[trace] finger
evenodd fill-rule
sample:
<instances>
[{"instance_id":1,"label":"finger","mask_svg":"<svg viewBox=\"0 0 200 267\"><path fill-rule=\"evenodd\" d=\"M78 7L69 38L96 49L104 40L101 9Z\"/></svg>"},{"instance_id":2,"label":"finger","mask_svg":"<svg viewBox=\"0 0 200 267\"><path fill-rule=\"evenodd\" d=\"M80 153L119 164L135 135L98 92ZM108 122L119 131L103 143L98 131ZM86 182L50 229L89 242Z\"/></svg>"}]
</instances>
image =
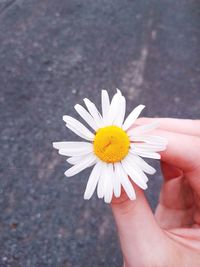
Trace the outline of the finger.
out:
<instances>
[{"instance_id":1,"label":"finger","mask_svg":"<svg viewBox=\"0 0 200 267\"><path fill-rule=\"evenodd\" d=\"M197 227L193 228L178 228L172 229L169 231L167 231L178 236L189 239L198 240L200 243L200 229L199 227L195 228ZM200 251L200 247L199 245L199 249Z\"/></svg>"},{"instance_id":2,"label":"finger","mask_svg":"<svg viewBox=\"0 0 200 267\"><path fill-rule=\"evenodd\" d=\"M160 122L159 123L159 127L160 129L174 132L190 135L199 136L200 138L200 120L181 119L171 118L141 118L137 120L137 124L147 124L156 121Z\"/></svg>"},{"instance_id":3,"label":"finger","mask_svg":"<svg viewBox=\"0 0 200 267\"><path fill-rule=\"evenodd\" d=\"M199 167L200 147L200 140L198 137L194 136L190 136L183 134L176 133L162 130L156 130L151 133L153 135L164 137L168 140L167 150L160 152L162 161L163 161L182 170L183 172L187 173L192 171Z\"/></svg>"},{"instance_id":4,"label":"finger","mask_svg":"<svg viewBox=\"0 0 200 267\"><path fill-rule=\"evenodd\" d=\"M189 228L175 228L177 229L173 229L169 230L166 232L169 236L171 238L187 247L191 248L194 252L195 250L200 256L200 229L196 228L197 229Z\"/></svg>"},{"instance_id":5,"label":"finger","mask_svg":"<svg viewBox=\"0 0 200 267\"><path fill-rule=\"evenodd\" d=\"M170 181L168 180L174 179L178 177L183 177L183 172L179 169L176 167L165 162L161 162L161 170L165 181Z\"/></svg>"},{"instance_id":6,"label":"finger","mask_svg":"<svg viewBox=\"0 0 200 267\"><path fill-rule=\"evenodd\" d=\"M147 201L142 190L134 184L134 186L136 193L136 200L132 201L128 199L123 193L120 199L114 199L111 204L113 213L115 218L118 229L119 236L124 257L126 265L129 266L129 264L134 262L135 266L141 266L143 258L138 255L145 255L145 260L148 261L148 257L151 257L151 250L153 246L155 250L155 253L159 253L160 246L157 244L161 244L163 239L163 233L156 223L155 219Z\"/></svg>"},{"instance_id":7,"label":"finger","mask_svg":"<svg viewBox=\"0 0 200 267\"><path fill-rule=\"evenodd\" d=\"M154 131L159 135L168 138L169 143L166 150L161 153L162 162L163 161L178 168L182 170L185 178L189 181L189 184L200 199L200 179L199 181L200 165L199 161L200 155L200 138L195 136L191 136L159 130Z\"/></svg>"},{"instance_id":8,"label":"finger","mask_svg":"<svg viewBox=\"0 0 200 267\"><path fill-rule=\"evenodd\" d=\"M159 203L156 209L155 215L156 219L159 224L161 228L166 229L177 227L187 226L192 224L192 219L191 212L193 212L193 203L194 203L192 191L188 181L184 176L182 171L172 166L162 162L161 167L164 178L164 182L162 186L159 199Z\"/></svg>"}]
</instances>

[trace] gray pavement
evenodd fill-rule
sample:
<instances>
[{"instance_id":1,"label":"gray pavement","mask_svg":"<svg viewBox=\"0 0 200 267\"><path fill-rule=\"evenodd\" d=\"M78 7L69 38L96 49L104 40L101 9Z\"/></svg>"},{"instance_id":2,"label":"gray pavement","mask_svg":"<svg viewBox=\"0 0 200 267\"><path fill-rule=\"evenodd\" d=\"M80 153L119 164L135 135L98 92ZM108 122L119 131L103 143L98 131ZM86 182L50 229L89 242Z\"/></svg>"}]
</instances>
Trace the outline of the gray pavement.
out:
<instances>
[{"instance_id":1,"label":"gray pavement","mask_svg":"<svg viewBox=\"0 0 200 267\"><path fill-rule=\"evenodd\" d=\"M142 103L146 105L145 116L153 116L191 118L200 118L200 5L198 0L186 0L180 1L168 0L160 1L138 0L134 1L108 0L65 0L0 0L0 116L1 120L0 187L0 267L67 267L122 266L122 259L115 226L109 206L105 204L94 196L92 201L83 201L83 195L89 172L88 170L72 178L66 178L63 173L68 166L65 161L52 147L52 141L69 140L78 140L75 136L65 128L62 118L63 114L76 115L73 107L76 103L81 102L83 97L88 97L100 105L100 88L107 88L112 95L116 87L120 88L126 96L128 104L128 113L136 105ZM147 195L153 209L155 207L162 178L159 172L150 180Z\"/></svg>"}]
</instances>

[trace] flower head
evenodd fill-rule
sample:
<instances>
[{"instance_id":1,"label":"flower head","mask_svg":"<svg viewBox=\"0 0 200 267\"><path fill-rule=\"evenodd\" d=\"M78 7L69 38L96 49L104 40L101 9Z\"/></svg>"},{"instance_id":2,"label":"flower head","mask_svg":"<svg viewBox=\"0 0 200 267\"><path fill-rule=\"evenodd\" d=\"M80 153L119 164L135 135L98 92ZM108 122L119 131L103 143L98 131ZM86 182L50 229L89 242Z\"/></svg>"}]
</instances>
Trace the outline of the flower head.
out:
<instances>
[{"instance_id":1,"label":"flower head","mask_svg":"<svg viewBox=\"0 0 200 267\"><path fill-rule=\"evenodd\" d=\"M104 198L105 202L110 203L112 199L113 194L118 198L121 194L121 187L123 187L128 197L133 201L136 197L135 192L131 181L136 184L141 188L145 190L147 186L148 179L145 173L152 175L156 170L141 158L149 158L160 159L159 151L165 150L167 144L167 140L161 137L149 135L149 132L158 127L158 123L153 123L134 127L134 123L144 108L144 105L140 105L133 109L125 120L126 101L125 98L117 88L117 92L110 101L109 96L106 90L102 90L101 96L102 104L102 116L99 112L94 104L89 99L85 98L84 101L87 109L77 103L74 108L90 127L91 131L76 119L66 115L62 117L68 128L86 141L82 142L54 142L53 147L59 150L59 154L69 157L67 160L73 166L66 171L65 175L69 177L74 175L89 167L94 165L88 181L84 195L84 199L90 199L97 186L97 194L99 198Z\"/></svg>"}]
</instances>

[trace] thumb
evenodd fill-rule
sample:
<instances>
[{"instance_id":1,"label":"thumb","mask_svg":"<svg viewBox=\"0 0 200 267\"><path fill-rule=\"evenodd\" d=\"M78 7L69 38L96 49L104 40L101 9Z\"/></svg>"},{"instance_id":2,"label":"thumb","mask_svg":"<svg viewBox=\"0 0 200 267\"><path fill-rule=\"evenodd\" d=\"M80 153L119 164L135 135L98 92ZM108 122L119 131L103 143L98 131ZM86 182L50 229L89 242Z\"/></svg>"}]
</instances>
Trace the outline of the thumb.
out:
<instances>
[{"instance_id":1,"label":"thumb","mask_svg":"<svg viewBox=\"0 0 200 267\"><path fill-rule=\"evenodd\" d=\"M117 226L122 250L126 266L128 266L134 262L135 266L141 266L142 263L148 261L148 257L150 262L154 256L163 254L163 249L162 242L164 242L164 234L157 224L154 217L150 207L142 190L134 184L134 188L136 192L136 200L129 200L126 195L124 191L123 192L119 199L113 198L111 205L113 213ZM141 257L141 255L145 255L145 257ZM151 255L154 253L156 255Z\"/></svg>"}]
</instances>

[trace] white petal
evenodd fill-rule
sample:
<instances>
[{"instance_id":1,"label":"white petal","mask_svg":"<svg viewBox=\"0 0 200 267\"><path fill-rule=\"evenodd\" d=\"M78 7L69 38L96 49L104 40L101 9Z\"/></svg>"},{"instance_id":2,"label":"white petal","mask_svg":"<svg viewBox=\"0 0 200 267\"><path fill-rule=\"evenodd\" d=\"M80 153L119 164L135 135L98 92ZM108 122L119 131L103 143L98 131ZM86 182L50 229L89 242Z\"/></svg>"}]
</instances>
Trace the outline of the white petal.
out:
<instances>
[{"instance_id":1,"label":"white petal","mask_svg":"<svg viewBox=\"0 0 200 267\"><path fill-rule=\"evenodd\" d=\"M65 115L64 114L63 119L66 123L66 126L71 130L81 137L87 140L91 140L90 141L94 139L94 134L90 131L81 123L77 120L73 118L70 116Z\"/></svg>"},{"instance_id":2,"label":"white petal","mask_svg":"<svg viewBox=\"0 0 200 267\"><path fill-rule=\"evenodd\" d=\"M116 172L115 166L114 164L114 168L113 172L114 170L113 176L114 180L113 178L113 185L114 193L115 197L119 197L121 194L121 189L120 176L118 172Z\"/></svg>"},{"instance_id":3,"label":"white petal","mask_svg":"<svg viewBox=\"0 0 200 267\"><path fill-rule=\"evenodd\" d=\"M114 125L121 127L123 123L125 115L126 107L126 101L125 97L122 96L119 103L117 116L115 118L113 122L113 126Z\"/></svg>"},{"instance_id":4,"label":"white petal","mask_svg":"<svg viewBox=\"0 0 200 267\"><path fill-rule=\"evenodd\" d=\"M119 179L126 193L130 200L132 200L136 199L136 196L135 191L132 184L131 183L128 177L121 164L122 163L115 163L115 174Z\"/></svg>"},{"instance_id":5,"label":"white petal","mask_svg":"<svg viewBox=\"0 0 200 267\"><path fill-rule=\"evenodd\" d=\"M142 157L156 159L161 159L161 158L160 154L159 154L155 152L144 152L143 150L134 148L134 149L129 150L132 152L130 153L132 153Z\"/></svg>"},{"instance_id":6,"label":"white petal","mask_svg":"<svg viewBox=\"0 0 200 267\"><path fill-rule=\"evenodd\" d=\"M105 119L105 124L108 125L112 125L116 117L117 117L120 103L121 95L118 93L117 93L113 96L110 106L109 111L106 118Z\"/></svg>"},{"instance_id":7,"label":"white petal","mask_svg":"<svg viewBox=\"0 0 200 267\"><path fill-rule=\"evenodd\" d=\"M92 138L85 135L81 132L77 130L77 129L73 127L68 124L67 126L66 124L66 127L79 136L84 139L91 141L95 138L94 137Z\"/></svg>"},{"instance_id":8,"label":"white petal","mask_svg":"<svg viewBox=\"0 0 200 267\"><path fill-rule=\"evenodd\" d=\"M74 165L82 161L83 157L84 156L75 156L71 157L66 160L69 164Z\"/></svg>"},{"instance_id":9,"label":"white petal","mask_svg":"<svg viewBox=\"0 0 200 267\"><path fill-rule=\"evenodd\" d=\"M94 154L90 154L89 156L84 159L80 162L68 169L65 173L66 176L69 177L74 175L89 167L90 166L92 165L90 164L95 164L95 163L97 159L95 155Z\"/></svg>"},{"instance_id":10,"label":"white petal","mask_svg":"<svg viewBox=\"0 0 200 267\"><path fill-rule=\"evenodd\" d=\"M69 164L76 165L78 163L82 162L84 159L92 154L93 154L93 152L91 153L80 156L74 156L70 157L66 160ZM93 163L90 163L92 164L87 167L89 167L93 165Z\"/></svg>"},{"instance_id":11,"label":"white petal","mask_svg":"<svg viewBox=\"0 0 200 267\"><path fill-rule=\"evenodd\" d=\"M78 156L87 154L93 151L93 145L89 143L83 142L76 142L81 144L78 147L78 144L75 146L74 147L70 146L69 147L65 146L63 148L59 149L59 153L60 155L69 156Z\"/></svg>"},{"instance_id":12,"label":"white petal","mask_svg":"<svg viewBox=\"0 0 200 267\"><path fill-rule=\"evenodd\" d=\"M113 165L111 164L107 164L107 171L106 175L107 174L105 178L107 179L105 179L104 190L104 200L106 203L110 203L112 199L113 193L113 181L115 177L114 178Z\"/></svg>"},{"instance_id":13,"label":"white petal","mask_svg":"<svg viewBox=\"0 0 200 267\"><path fill-rule=\"evenodd\" d=\"M123 167L126 172L130 177L137 185L143 189L146 189L147 188L146 181L146 177L144 180L144 176L140 174L142 173L138 171L138 170L133 162L130 162L129 157L129 155L121 162Z\"/></svg>"},{"instance_id":14,"label":"white petal","mask_svg":"<svg viewBox=\"0 0 200 267\"><path fill-rule=\"evenodd\" d=\"M116 87L117 92L121 97L122 95L121 90L117 88Z\"/></svg>"},{"instance_id":15,"label":"white petal","mask_svg":"<svg viewBox=\"0 0 200 267\"><path fill-rule=\"evenodd\" d=\"M108 112L110 107L110 102L108 92L106 90L102 90L101 96L102 108L102 112L103 120L108 116Z\"/></svg>"},{"instance_id":16,"label":"white petal","mask_svg":"<svg viewBox=\"0 0 200 267\"><path fill-rule=\"evenodd\" d=\"M127 131L128 135L138 135L146 133L151 131L159 127L159 122L157 121L149 124L139 126L134 128Z\"/></svg>"},{"instance_id":17,"label":"white petal","mask_svg":"<svg viewBox=\"0 0 200 267\"><path fill-rule=\"evenodd\" d=\"M82 146L87 146L88 144L91 145L91 143L87 142L81 142L73 141L75 142L68 141L70 142L63 141L65 142L53 142L53 146L55 149L59 149L72 148L76 148Z\"/></svg>"},{"instance_id":18,"label":"white petal","mask_svg":"<svg viewBox=\"0 0 200 267\"><path fill-rule=\"evenodd\" d=\"M94 192L102 172L102 164L101 162L97 162L97 163L94 167L92 171L88 180L84 195L84 199L90 199Z\"/></svg>"},{"instance_id":19,"label":"white petal","mask_svg":"<svg viewBox=\"0 0 200 267\"><path fill-rule=\"evenodd\" d=\"M84 155L88 154L93 151L93 148L88 148L86 149L60 149L59 152L60 155L71 157L71 156L75 156Z\"/></svg>"},{"instance_id":20,"label":"white petal","mask_svg":"<svg viewBox=\"0 0 200 267\"><path fill-rule=\"evenodd\" d=\"M129 129L135 122L136 120L139 116L142 111L145 107L144 105L140 105L138 106L129 114L124 123L122 127L125 131Z\"/></svg>"},{"instance_id":21,"label":"white petal","mask_svg":"<svg viewBox=\"0 0 200 267\"><path fill-rule=\"evenodd\" d=\"M102 171L98 181L97 192L98 198L103 198L104 196L104 185L106 181L105 179L107 179L106 174L107 176L107 166L106 166L107 164L103 162L102 163Z\"/></svg>"},{"instance_id":22,"label":"white petal","mask_svg":"<svg viewBox=\"0 0 200 267\"><path fill-rule=\"evenodd\" d=\"M135 163L134 158L132 153L129 153L128 157L127 155L127 160L132 167L138 174L142 179L145 183L146 182L148 181L148 177L147 176L143 171L138 165L138 164Z\"/></svg>"},{"instance_id":23,"label":"white petal","mask_svg":"<svg viewBox=\"0 0 200 267\"><path fill-rule=\"evenodd\" d=\"M143 150L145 152L149 152L164 151L166 149L166 145L160 144L156 144L140 143L131 143L130 147L131 145L131 148L135 149L133 148L135 148Z\"/></svg>"},{"instance_id":24,"label":"white petal","mask_svg":"<svg viewBox=\"0 0 200 267\"><path fill-rule=\"evenodd\" d=\"M90 127L96 131L98 128L98 127L94 119L90 114L85 108L78 104L77 103L74 107L78 114L87 122Z\"/></svg>"},{"instance_id":25,"label":"white petal","mask_svg":"<svg viewBox=\"0 0 200 267\"><path fill-rule=\"evenodd\" d=\"M168 142L166 138L158 136L144 135L140 136L131 136L131 141L140 142L145 142L151 144L160 144L167 145Z\"/></svg>"},{"instance_id":26,"label":"white petal","mask_svg":"<svg viewBox=\"0 0 200 267\"><path fill-rule=\"evenodd\" d=\"M94 103L89 100L90 99L85 98L83 99L86 106L91 115L94 119L99 128L103 127L104 123L103 125L103 119L101 115L97 109Z\"/></svg>"},{"instance_id":27,"label":"white petal","mask_svg":"<svg viewBox=\"0 0 200 267\"><path fill-rule=\"evenodd\" d=\"M151 175L155 174L156 170L146 162L140 157L134 154L133 155L133 159L136 164L145 172Z\"/></svg>"}]
</instances>

